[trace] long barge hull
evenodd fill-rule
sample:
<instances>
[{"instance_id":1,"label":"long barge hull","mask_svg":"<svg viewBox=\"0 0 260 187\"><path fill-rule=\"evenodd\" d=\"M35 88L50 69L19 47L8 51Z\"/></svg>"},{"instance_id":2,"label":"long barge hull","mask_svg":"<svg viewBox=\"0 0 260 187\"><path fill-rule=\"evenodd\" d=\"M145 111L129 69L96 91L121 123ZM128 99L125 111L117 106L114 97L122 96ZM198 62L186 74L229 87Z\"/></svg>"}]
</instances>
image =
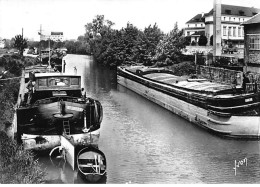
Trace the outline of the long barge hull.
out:
<instances>
[{"instance_id":1,"label":"long barge hull","mask_svg":"<svg viewBox=\"0 0 260 187\"><path fill-rule=\"evenodd\" d=\"M222 136L235 138L250 139L260 139L260 117L258 116L229 115L225 113L219 112L212 112L208 109L207 104L207 98L203 96L198 98L199 102L188 102L189 99L194 100L194 97L192 97L183 90L166 85L160 83L135 74L129 71L122 67L119 67L118 70L117 80L119 84L135 92L161 106L191 122L212 132ZM176 93L187 95L181 99L177 97ZM171 92L168 90L175 90Z\"/></svg>"}]
</instances>

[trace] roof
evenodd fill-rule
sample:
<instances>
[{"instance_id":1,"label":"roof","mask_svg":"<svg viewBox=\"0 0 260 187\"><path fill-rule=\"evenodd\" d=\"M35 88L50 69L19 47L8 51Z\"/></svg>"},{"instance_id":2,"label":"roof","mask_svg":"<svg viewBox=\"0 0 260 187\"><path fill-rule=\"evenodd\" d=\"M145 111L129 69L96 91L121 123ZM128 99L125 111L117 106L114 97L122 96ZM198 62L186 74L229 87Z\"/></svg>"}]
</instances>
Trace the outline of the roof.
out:
<instances>
[{"instance_id":1,"label":"roof","mask_svg":"<svg viewBox=\"0 0 260 187\"><path fill-rule=\"evenodd\" d=\"M51 32L51 35L63 35L63 32Z\"/></svg>"},{"instance_id":2,"label":"roof","mask_svg":"<svg viewBox=\"0 0 260 187\"><path fill-rule=\"evenodd\" d=\"M229 15L244 16L251 17L255 15L260 12L260 9L252 7L246 7L230 5L221 4L221 14L224 15ZM208 15L213 15L213 9L208 13L206 14Z\"/></svg>"},{"instance_id":3,"label":"roof","mask_svg":"<svg viewBox=\"0 0 260 187\"><path fill-rule=\"evenodd\" d=\"M200 22L204 22L205 19L204 14L197 14L197 15L192 18L192 19L185 23L191 23Z\"/></svg>"},{"instance_id":4,"label":"roof","mask_svg":"<svg viewBox=\"0 0 260 187\"><path fill-rule=\"evenodd\" d=\"M36 79L38 77L82 77L79 75L68 74L62 73L35 73L35 75ZM25 78L29 78L29 73L26 73L25 76Z\"/></svg>"},{"instance_id":5,"label":"roof","mask_svg":"<svg viewBox=\"0 0 260 187\"><path fill-rule=\"evenodd\" d=\"M245 25L251 24L260 23L260 13L259 13L253 17L242 24Z\"/></svg>"},{"instance_id":6,"label":"roof","mask_svg":"<svg viewBox=\"0 0 260 187\"><path fill-rule=\"evenodd\" d=\"M190 36L199 36L197 35L202 36L200 35L205 35L205 31L197 31Z\"/></svg>"}]
</instances>

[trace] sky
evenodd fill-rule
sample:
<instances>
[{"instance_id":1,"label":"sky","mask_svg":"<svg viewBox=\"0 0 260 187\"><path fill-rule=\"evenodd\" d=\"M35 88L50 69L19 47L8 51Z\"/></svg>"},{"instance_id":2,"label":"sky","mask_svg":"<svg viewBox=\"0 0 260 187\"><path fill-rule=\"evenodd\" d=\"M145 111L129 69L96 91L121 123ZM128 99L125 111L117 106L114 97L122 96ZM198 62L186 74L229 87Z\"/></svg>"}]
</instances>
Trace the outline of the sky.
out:
<instances>
[{"instance_id":1,"label":"sky","mask_svg":"<svg viewBox=\"0 0 260 187\"><path fill-rule=\"evenodd\" d=\"M213 0L0 0L0 37L10 39L16 35L22 33L22 27L23 29L24 37L38 41L39 39L38 30L39 32L41 24L43 32L48 33L52 31L57 32L63 32L65 39L77 39L77 37L85 34L85 25L93 20L96 15L104 15L105 18L115 23L113 28L120 29L127 26L127 22L133 23L133 25L142 30L150 25L154 25L156 23L161 30L166 33L173 29L176 22L178 23L179 28L184 28L187 21L188 21L197 14L204 12L205 13L209 12L213 7ZM227 4L241 6L260 8L260 0L221 0L222 4Z\"/></svg>"}]
</instances>

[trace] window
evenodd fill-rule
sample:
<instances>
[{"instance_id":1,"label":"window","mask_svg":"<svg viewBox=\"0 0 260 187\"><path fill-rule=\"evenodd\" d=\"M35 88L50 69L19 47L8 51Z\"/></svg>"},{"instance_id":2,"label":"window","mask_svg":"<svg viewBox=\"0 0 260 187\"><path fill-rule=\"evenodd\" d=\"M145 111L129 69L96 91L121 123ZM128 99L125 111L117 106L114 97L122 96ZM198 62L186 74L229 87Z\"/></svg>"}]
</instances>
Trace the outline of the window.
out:
<instances>
[{"instance_id":1,"label":"window","mask_svg":"<svg viewBox=\"0 0 260 187\"><path fill-rule=\"evenodd\" d=\"M231 10L226 9L225 12L227 14L231 14Z\"/></svg>"},{"instance_id":2,"label":"window","mask_svg":"<svg viewBox=\"0 0 260 187\"><path fill-rule=\"evenodd\" d=\"M229 21L231 21L231 17L229 17Z\"/></svg>"},{"instance_id":3,"label":"window","mask_svg":"<svg viewBox=\"0 0 260 187\"><path fill-rule=\"evenodd\" d=\"M43 79L41 78L37 80L39 81L38 82L39 86L47 86L47 79Z\"/></svg>"},{"instance_id":4,"label":"window","mask_svg":"<svg viewBox=\"0 0 260 187\"><path fill-rule=\"evenodd\" d=\"M233 18L234 20L235 23L235 18Z\"/></svg>"},{"instance_id":5,"label":"window","mask_svg":"<svg viewBox=\"0 0 260 187\"><path fill-rule=\"evenodd\" d=\"M241 20L241 18L239 18L239 23Z\"/></svg>"},{"instance_id":6,"label":"window","mask_svg":"<svg viewBox=\"0 0 260 187\"><path fill-rule=\"evenodd\" d=\"M201 24L201 27L203 27L203 24Z\"/></svg>"},{"instance_id":7,"label":"window","mask_svg":"<svg viewBox=\"0 0 260 187\"><path fill-rule=\"evenodd\" d=\"M79 78L71 78L71 85L79 85Z\"/></svg>"},{"instance_id":8,"label":"window","mask_svg":"<svg viewBox=\"0 0 260 187\"><path fill-rule=\"evenodd\" d=\"M249 49L252 50L260 50L260 34L255 34L257 35L249 35Z\"/></svg>"},{"instance_id":9,"label":"window","mask_svg":"<svg viewBox=\"0 0 260 187\"><path fill-rule=\"evenodd\" d=\"M195 27L197 27L197 24L195 24Z\"/></svg>"},{"instance_id":10,"label":"window","mask_svg":"<svg viewBox=\"0 0 260 187\"><path fill-rule=\"evenodd\" d=\"M49 85L52 86L69 86L70 82L70 79L68 78L52 77L53 78L49 78Z\"/></svg>"},{"instance_id":11,"label":"window","mask_svg":"<svg viewBox=\"0 0 260 187\"><path fill-rule=\"evenodd\" d=\"M187 31L187 36L190 36L190 31Z\"/></svg>"},{"instance_id":12,"label":"window","mask_svg":"<svg viewBox=\"0 0 260 187\"><path fill-rule=\"evenodd\" d=\"M228 36L232 36L231 33L231 31L232 27L229 27L228 30Z\"/></svg>"},{"instance_id":13,"label":"window","mask_svg":"<svg viewBox=\"0 0 260 187\"><path fill-rule=\"evenodd\" d=\"M189 23L188 26L189 28Z\"/></svg>"},{"instance_id":14,"label":"window","mask_svg":"<svg viewBox=\"0 0 260 187\"><path fill-rule=\"evenodd\" d=\"M223 28L223 36L226 36L227 34L227 27L225 25Z\"/></svg>"},{"instance_id":15,"label":"window","mask_svg":"<svg viewBox=\"0 0 260 187\"><path fill-rule=\"evenodd\" d=\"M240 10L239 12L240 13L238 14L243 16L244 15L244 11Z\"/></svg>"},{"instance_id":16,"label":"window","mask_svg":"<svg viewBox=\"0 0 260 187\"><path fill-rule=\"evenodd\" d=\"M241 27L238 27L238 37L241 37Z\"/></svg>"},{"instance_id":17,"label":"window","mask_svg":"<svg viewBox=\"0 0 260 187\"><path fill-rule=\"evenodd\" d=\"M226 18L227 17L223 17L224 22Z\"/></svg>"},{"instance_id":18,"label":"window","mask_svg":"<svg viewBox=\"0 0 260 187\"><path fill-rule=\"evenodd\" d=\"M233 36L236 37L236 27L233 27Z\"/></svg>"}]
</instances>

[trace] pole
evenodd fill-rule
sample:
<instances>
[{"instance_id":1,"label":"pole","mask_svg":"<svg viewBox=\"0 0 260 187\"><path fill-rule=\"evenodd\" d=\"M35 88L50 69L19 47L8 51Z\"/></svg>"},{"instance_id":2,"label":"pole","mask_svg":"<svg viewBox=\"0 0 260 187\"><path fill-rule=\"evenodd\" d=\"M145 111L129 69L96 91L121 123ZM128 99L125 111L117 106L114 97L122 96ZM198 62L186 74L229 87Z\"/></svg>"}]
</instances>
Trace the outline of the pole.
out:
<instances>
[{"instance_id":1,"label":"pole","mask_svg":"<svg viewBox=\"0 0 260 187\"><path fill-rule=\"evenodd\" d=\"M50 71L50 37L49 39L49 73Z\"/></svg>"},{"instance_id":2,"label":"pole","mask_svg":"<svg viewBox=\"0 0 260 187\"><path fill-rule=\"evenodd\" d=\"M40 37L39 50L40 62L40 66L42 61L41 50L41 46L42 32L42 25L40 25Z\"/></svg>"},{"instance_id":3,"label":"pole","mask_svg":"<svg viewBox=\"0 0 260 187\"><path fill-rule=\"evenodd\" d=\"M215 61L217 56L221 56L221 0L214 0L214 5L213 22L213 56L214 60L212 61Z\"/></svg>"}]
</instances>

